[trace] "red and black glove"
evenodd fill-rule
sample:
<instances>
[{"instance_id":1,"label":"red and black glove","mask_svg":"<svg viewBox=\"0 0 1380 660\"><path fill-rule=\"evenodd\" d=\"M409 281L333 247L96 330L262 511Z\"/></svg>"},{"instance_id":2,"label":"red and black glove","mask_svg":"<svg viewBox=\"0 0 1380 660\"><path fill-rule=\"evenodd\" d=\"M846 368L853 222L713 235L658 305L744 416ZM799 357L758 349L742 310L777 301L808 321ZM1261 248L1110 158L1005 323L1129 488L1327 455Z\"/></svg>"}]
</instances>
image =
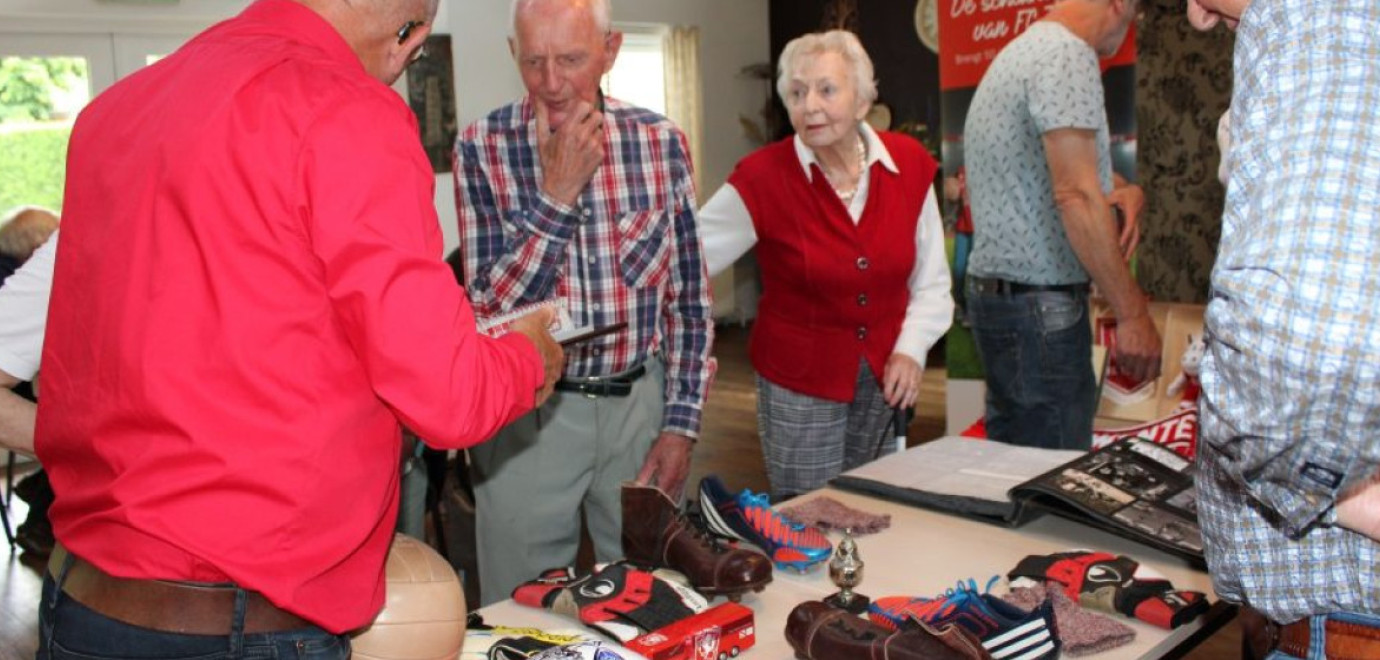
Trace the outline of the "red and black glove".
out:
<instances>
[{"instance_id":1,"label":"red and black glove","mask_svg":"<svg viewBox=\"0 0 1380 660\"><path fill-rule=\"evenodd\" d=\"M687 587L620 563L614 563L583 576L576 576L573 569L552 569L545 572L536 580L519 585L513 592L513 599L520 604L547 609L577 619L586 625L620 642L626 642L640 635L690 616L707 607L707 600Z\"/></svg>"},{"instance_id":2,"label":"red and black glove","mask_svg":"<svg viewBox=\"0 0 1380 660\"><path fill-rule=\"evenodd\" d=\"M1015 569L1008 573L1009 581L1024 578L1059 584L1070 598L1087 608L1134 617L1163 628L1172 629L1197 617L1207 609L1208 603L1204 593L1176 590L1168 580L1143 574L1137 562L1127 557L1095 552L1068 552L1048 555L1031 555L1020 561Z\"/></svg>"}]
</instances>

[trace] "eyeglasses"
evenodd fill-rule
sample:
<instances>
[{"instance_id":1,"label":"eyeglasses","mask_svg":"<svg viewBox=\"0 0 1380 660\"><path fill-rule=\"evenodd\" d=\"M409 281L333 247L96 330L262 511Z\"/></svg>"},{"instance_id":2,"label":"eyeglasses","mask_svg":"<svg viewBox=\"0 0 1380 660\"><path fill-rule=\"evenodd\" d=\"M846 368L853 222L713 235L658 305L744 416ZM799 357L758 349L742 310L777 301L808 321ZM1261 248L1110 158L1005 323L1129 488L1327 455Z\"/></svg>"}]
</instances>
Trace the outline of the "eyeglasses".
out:
<instances>
[{"instance_id":1,"label":"eyeglasses","mask_svg":"<svg viewBox=\"0 0 1380 660\"><path fill-rule=\"evenodd\" d=\"M415 29L425 24L425 21L412 20L404 23L397 33L397 42L400 46L409 38ZM409 60L409 64L414 63L426 56L427 50L424 42L411 56Z\"/></svg>"}]
</instances>

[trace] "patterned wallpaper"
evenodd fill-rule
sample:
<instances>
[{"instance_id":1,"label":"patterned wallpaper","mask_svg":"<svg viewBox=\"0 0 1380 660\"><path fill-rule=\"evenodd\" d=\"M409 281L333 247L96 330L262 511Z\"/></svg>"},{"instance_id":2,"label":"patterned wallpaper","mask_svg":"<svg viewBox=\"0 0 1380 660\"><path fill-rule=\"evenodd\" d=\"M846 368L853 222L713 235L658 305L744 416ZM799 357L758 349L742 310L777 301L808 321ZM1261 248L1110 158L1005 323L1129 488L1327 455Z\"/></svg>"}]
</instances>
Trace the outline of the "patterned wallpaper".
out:
<instances>
[{"instance_id":1,"label":"patterned wallpaper","mask_svg":"<svg viewBox=\"0 0 1380 660\"><path fill-rule=\"evenodd\" d=\"M1215 136L1218 119L1230 102L1231 58L1234 37L1222 26L1208 33L1198 33L1186 21L1183 0L1141 0L1137 34L1137 178L1147 197L1147 210L1142 222L1142 245L1138 252L1138 279L1143 289L1157 301L1205 303L1209 280L1219 240L1224 191L1216 176L1219 159Z\"/></svg>"}]
</instances>

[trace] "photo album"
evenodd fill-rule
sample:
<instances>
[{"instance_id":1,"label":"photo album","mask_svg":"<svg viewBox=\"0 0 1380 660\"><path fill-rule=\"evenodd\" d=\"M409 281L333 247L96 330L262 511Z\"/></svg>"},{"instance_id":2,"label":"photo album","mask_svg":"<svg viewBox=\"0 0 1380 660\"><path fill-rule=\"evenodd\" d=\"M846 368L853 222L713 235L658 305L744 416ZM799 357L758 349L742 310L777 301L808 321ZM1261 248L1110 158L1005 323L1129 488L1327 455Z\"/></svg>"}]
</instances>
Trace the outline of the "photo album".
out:
<instances>
[{"instance_id":1,"label":"photo album","mask_svg":"<svg viewBox=\"0 0 1380 660\"><path fill-rule=\"evenodd\" d=\"M1177 555L1198 567L1204 566L1202 539L1197 521L1192 462L1162 445L1136 437L1124 437L1091 452L1020 447L988 440L946 437L883 458L843 474L831 481L832 486L1003 525L1018 526L1044 513L1053 513Z\"/></svg>"}]
</instances>

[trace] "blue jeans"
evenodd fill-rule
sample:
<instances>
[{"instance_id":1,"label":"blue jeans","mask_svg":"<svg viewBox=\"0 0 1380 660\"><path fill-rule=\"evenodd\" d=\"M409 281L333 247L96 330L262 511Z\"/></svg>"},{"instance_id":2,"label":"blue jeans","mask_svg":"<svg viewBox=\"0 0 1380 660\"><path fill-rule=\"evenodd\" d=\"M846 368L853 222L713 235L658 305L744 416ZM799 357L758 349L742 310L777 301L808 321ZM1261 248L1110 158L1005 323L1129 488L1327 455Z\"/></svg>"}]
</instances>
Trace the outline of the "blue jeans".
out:
<instances>
[{"instance_id":1,"label":"blue jeans","mask_svg":"<svg viewBox=\"0 0 1380 660\"><path fill-rule=\"evenodd\" d=\"M106 617L82 605L58 590L52 575L45 575L39 619L40 637L36 660L98 660L109 659L192 660L271 659L348 660L351 650L348 636L331 634L318 628L259 634L233 634L226 636L189 635L158 631L127 624ZM237 627L242 626L243 616L241 611Z\"/></svg>"},{"instance_id":2,"label":"blue jeans","mask_svg":"<svg viewBox=\"0 0 1380 660\"><path fill-rule=\"evenodd\" d=\"M1043 291L1013 294L980 293L970 284L967 289L967 306L971 327L986 375L986 426L988 438L1023 446L1087 450L1091 447L1092 425L1098 394L1091 362L1092 338L1086 292Z\"/></svg>"},{"instance_id":3,"label":"blue jeans","mask_svg":"<svg viewBox=\"0 0 1380 660\"><path fill-rule=\"evenodd\" d=\"M1360 625L1372 628L1380 629L1380 616L1358 613L1341 612L1325 615L1318 615L1310 618L1310 647L1307 651L1307 655L1302 657L1291 655L1282 651L1276 650L1267 655L1265 660L1321 660L1325 658L1326 636L1325 624L1328 620L1332 620Z\"/></svg>"}]
</instances>

